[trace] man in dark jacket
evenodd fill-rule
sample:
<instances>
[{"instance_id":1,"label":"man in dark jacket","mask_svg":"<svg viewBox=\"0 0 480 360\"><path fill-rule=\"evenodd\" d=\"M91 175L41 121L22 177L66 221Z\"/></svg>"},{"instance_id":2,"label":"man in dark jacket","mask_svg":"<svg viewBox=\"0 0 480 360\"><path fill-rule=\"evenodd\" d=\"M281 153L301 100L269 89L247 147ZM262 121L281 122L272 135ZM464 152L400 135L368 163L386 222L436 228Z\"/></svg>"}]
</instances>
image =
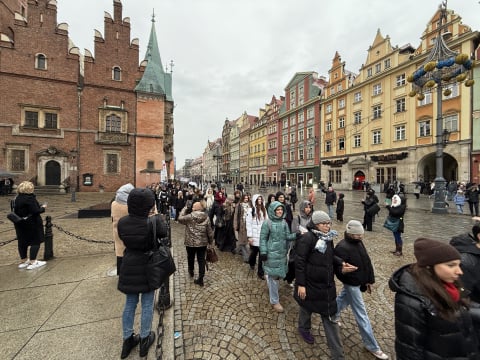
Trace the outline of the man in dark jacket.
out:
<instances>
[{"instance_id":1,"label":"man in dark jacket","mask_svg":"<svg viewBox=\"0 0 480 360\"><path fill-rule=\"evenodd\" d=\"M363 225L366 231L373 231L373 219L380 209L378 205L379 200L375 193L374 189L368 189L366 197L362 202L364 206L364 218Z\"/></svg>"},{"instance_id":2,"label":"man in dark jacket","mask_svg":"<svg viewBox=\"0 0 480 360\"><path fill-rule=\"evenodd\" d=\"M334 268L338 267L344 272L356 271L356 268L334 255L333 239L337 236L337 232L330 229L331 223L329 215L322 211L314 211L310 222L307 226L308 232L304 234L297 240L295 264L296 277L294 297L300 306L298 322L299 332L305 342L313 344L314 338L310 331L311 327L311 314L316 313L320 314L332 360L344 359L343 347L340 336L338 326L334 318L337 312L336 289L334 278Z\"/></svg>"},{"instance_id":3,"label":"man in dark jacket","mask_svg":"<svg viewBox=\"0 0 480 360\"><path fill-rule=\"evenodd\" d=\"M470 290L470 299L480 304L480 227L480 223L476 223L472 228L472 234L464 234L453 237L450 242L450 245L454 246L461 254L461 268L463 272L461 279L466 289Z\"/></svg>"},{"instance_id":4,"label":"man in dark jacket","mask_svg":"<svg viewBox=\"0 0 480 360\"><path fill-rule=\"evenodd\" d=\"M362 240L364 233L363 225L358 221L352 220L346 224L345 237L335 247L334 254L357 268L354 272L347 273L341 272L339 268L335 269L337 278L343 283L343 288L336 299L338 310L336 318L340 316L341 311L350 306L354 315L363 342L366 349L372 353L377 359L388 359L388 357L380 348L377 341L374 336L372 327L363 301L362 292L371 293L372 286L375 281L374 270L369 256Z\"/></svg>"},{"instance_id":5,"label":"man in dark jacket","mask_svg":"<svg viewBox=\"0 0 480 360\"><path fill-rule=\"evenodd\" d=\"M167 237L167 230L164 220L159 215L154 218L156 228L157 240L153 238L153 228L149 224L148 217L154 211L155 199L154 193L150 189L136 188L131 191L127 199L128 215L120 219L118 223L118 234L126 247L119 275L118 289L126 295L126 302L122 318L123 332L123 342L121 358L126 358L134 347L140 342L140 357L147 356L149 348L155 340L155 334L151 329L154 307L155 288L150 288L146 275L146 264L147 256L144 254L158 246L157 239ZM140 294L142 303L141 318L141 326L140 337L133 332L135 313Z\"/></svg>"}]
</instances>

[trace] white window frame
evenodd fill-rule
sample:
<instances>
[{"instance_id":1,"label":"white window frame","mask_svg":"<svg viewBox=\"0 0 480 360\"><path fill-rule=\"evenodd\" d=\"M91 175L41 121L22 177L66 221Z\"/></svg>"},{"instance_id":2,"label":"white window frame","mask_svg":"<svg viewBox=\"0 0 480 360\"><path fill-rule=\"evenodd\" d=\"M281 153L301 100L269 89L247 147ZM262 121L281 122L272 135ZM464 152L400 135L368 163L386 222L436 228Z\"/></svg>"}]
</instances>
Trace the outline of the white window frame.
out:
<instances>
[{"instance_id":1,"label":"white window frame","mask_svg":"<svg viewBox=\"0 0 480 360\"><path fill-rule=\"evenodd\" d=\"M381 143L381 139L382 141L381 134L381 130L374 130L372 133L372 141L374 145L382 144Z\"/></svg>"},{"instance_id":2,"label":"white window frame","mask_svg":"<svg viewBox=\"0 0 480 360\"><path fill-rule=\"evenodd\" d=\"M376 96L381 94L382 92L382 87L381 83L376 83L378 84L373 85L373 96Z\"/></svg>"},{"instance_id":3,"label":"white window frame","mask_svg":"<svg viewBox=\"0 0 480 360\"><path fill-rule=\"evenodd\" d=\"M419 137L426 137L431 136L431 121L429 120L423 120L418 122Z\"/></svg>"},{"instance_id":4,"label":"white window frame","mask_svg":"<svg viewBox=\"0 0 480 360\"><path fill-rule=\"evenodd\" d=\"M395 127L395 141L401 141L406 139L406 126L404 125L400 125Z\"/></svg>"},{"instance_id":5,"label":"white window frame","mask_svg":"<svg viewBox=\"0 0 480 360\"><path fill-rule=\"evenodd\" d=\"M396 87L398 87L402 86L406 84L406 76L404 72L403 74L397 75L396 78Z\"/></svg>"}]
</instances>

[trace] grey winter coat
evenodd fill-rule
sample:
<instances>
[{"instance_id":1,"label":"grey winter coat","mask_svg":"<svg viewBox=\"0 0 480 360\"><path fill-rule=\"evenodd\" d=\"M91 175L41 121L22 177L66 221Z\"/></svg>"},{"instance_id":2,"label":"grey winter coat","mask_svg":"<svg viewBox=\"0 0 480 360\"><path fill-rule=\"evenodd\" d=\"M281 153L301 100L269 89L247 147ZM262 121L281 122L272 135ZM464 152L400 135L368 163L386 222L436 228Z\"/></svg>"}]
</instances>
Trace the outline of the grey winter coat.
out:
<instances>
[{"instance_id":1,"label":"grey winter coat","mask_svg":"<svg viewBox=\"0 0 480 360\"><path fill-rule=\"evenodd\" d=\"M185 225L185 236L184 245L188 247L203 247L208 245L212 243L214 236L213 231L210 220L207 214L203 211L193 211L189 214L186 214L187 209L185 206L182 210L178 218L179 223Z\"/></svg>"},{"instance_id":2,"label":"grey winter coat","mask_svg":"<svg viewBox=\"0 0 480 360\"><path fill-rule=\"evenodd\" d=\"M267 259L264 263L263 267L266 274L273 277L285 278L287 270L287 253L289 246L289 242L296 238L296 233L291 233L285 220L285 207L279 201L274 201L269 205L268 212L269 219L265 220L262 225L260 235L260 255L267 255ZM279 207L283 207L284 210L282 218L275 215L275 210Z\"/></svg>"}]
</instances>

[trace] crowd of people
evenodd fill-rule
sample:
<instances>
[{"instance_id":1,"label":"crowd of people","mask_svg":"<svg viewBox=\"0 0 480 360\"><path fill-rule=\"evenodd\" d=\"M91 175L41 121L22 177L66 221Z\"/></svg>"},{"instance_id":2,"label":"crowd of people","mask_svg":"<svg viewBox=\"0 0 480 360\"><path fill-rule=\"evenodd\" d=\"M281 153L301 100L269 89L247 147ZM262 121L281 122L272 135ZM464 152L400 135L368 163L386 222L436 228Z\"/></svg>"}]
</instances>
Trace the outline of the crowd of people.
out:
<instances>
[{"instance_id":1,"label":"crowd of people","mask_svg":"<svg viewBox=\"0 0 480 360\"><path fill-rule=\"evenodd\" d=\"M362 220L350 220L343 226L344 195L335 192L331 183L321 191L325 194L325 211L314 209L315 191L311 192L295 206L299 199L294 189L269 195L253 194L238 188L229 195L224 187L213 185L204 191L192 186L176 184L157 184L147 188L135 188L131 183L119 187L112 205L112 221L117 261L118 289L125 294L125 305L122 318L123 336L121 358L126 358L138 344L141 357L147 356L149 348L155 342L155 333L151 329L156 287L151 285L146 275L144 253L155 249L169 231L163 217L159 216L150 221L157 212L185 226L184 244L187 257L189 277L201 288L214 279L206 279L206 254L208 247L215 247L220 251L238 255L267 287L272 312L285 312L278 289L283 281L293 289L293 297L298 304L298 334L306 344L315 344L315 338L311 331L313 314L319 314L332 360L345 358L340 330L343 311L350 305L365 349L378 359L388 359L376 340L364 301L364 293L371 294L375 281L374 267L364 244L365 231L372 231L372 224L380 208L378 197L372 188L368 189L362 202L364 212ZM475 192L478 206L478 186L472 185L464 190L473 201L472 213L476 222L469 233L456 236L448 243L425 237L417 238L414 243L415 262L403 266L394 272L389 280L389 287L395 294L395 359L480 359L480 239L480 219L475 209ZM21 269L35 269L46 264L36 258L43 236L41 215L47 204L41 205L35 199L33 183L23 182L18 187L12 210L27 219L16 225ZM391 230L395 245L392 255L403 256L404 217L406 210L405 193L387 193L384 205L388 213L384 226ZM134 332L135 310L140 300L142 308L139 334ZM331 229L335 217L344 234ZM151 241L151 222L156 238ZM336 280L341 284L337 293Z\"/></svg>"}]
</instances>

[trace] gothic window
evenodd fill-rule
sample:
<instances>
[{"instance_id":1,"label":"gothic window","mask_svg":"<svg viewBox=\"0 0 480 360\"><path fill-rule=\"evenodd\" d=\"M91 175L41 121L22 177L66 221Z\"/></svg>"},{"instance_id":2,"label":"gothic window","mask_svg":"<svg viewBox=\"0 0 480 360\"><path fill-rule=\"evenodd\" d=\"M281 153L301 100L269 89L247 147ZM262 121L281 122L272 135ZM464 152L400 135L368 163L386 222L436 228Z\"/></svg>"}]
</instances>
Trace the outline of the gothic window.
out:
<instances>
[{"instance_id":1,"label":"gothic window","mask_svg":"<svg viewBox=\"0 0 480 360\"><path fill-rule=\"evenodd\" d=\"M39 113L36 111L25 111L25 119L24 126L27 127L38 128L38 118Z\"/></svg>"},{"instance_id":2,"label":"gothic window","mask_svg":"<svg viewBox=\"0 0 480 360\"><path fill-rule=\"evenodd\" d=\"M12 149L11 152L11 159L10 170L13 171L25 171L26 169L25 164L26 166L25 157L25 150L17 149Z\"/></svg>"},{"instance_id":3,"label":"gothic window","mask_svg":"<svg viewBox=\"0 0 480 360\"><path fill-rule=\"evenodd\" d=\"M45 122L44 127L47 129L57 129L57 114L55 113L47 113L49 112L45 113Z\"/></svg>"},{"instance_id":4,"label":"gothic window","mask_svg":"<svg viewBox=\"0 0 480 360\"><path fill-rule=\"evenodd\" d=\"M106 132L113 132L117 133L121 132L121 118L118 116L114 114L110 115L109 114L106 118L106 129L105 127Z\"/></svg>"},{"instance_id":5,"label":"gothic window","mask_svg":"<svg viewBox=\"0 0 480 360\"><path fill-rule=\"evenodd\" d=\"M119 172L119 155L115 153L107 153L105 157L105 172L109 174L115 174Z\"/></svg>"},{"instance_id":6,"label":"gothic window","mask_svg":"<svg viewBox=\"0 0 480 360\"><path fill-rule=\"evenodd\" d=\"M35 57L35 67L36 69L45 70L47 69L47 59L45 55L43 54L37 54Z\"/></svg>"},{"instance_id":7,"label":"gothic window","mask_svg":"<svg viewBox=\"0 0 480 360\"><path fill-rule=\"evenodd\" d=\"M121 71L120 67L116 66L112 68L112 79L116 81L121 81Z\"/></svg>"}]
</instances>

